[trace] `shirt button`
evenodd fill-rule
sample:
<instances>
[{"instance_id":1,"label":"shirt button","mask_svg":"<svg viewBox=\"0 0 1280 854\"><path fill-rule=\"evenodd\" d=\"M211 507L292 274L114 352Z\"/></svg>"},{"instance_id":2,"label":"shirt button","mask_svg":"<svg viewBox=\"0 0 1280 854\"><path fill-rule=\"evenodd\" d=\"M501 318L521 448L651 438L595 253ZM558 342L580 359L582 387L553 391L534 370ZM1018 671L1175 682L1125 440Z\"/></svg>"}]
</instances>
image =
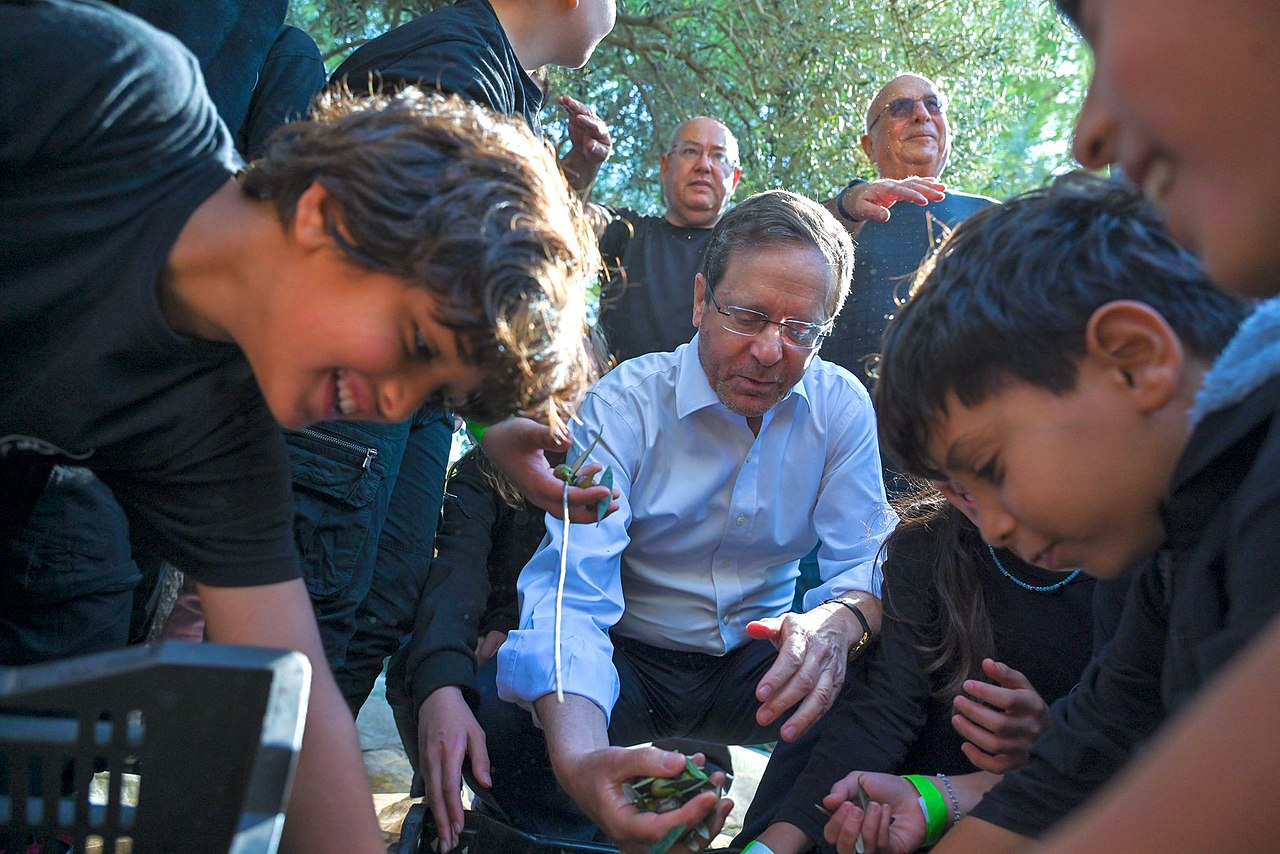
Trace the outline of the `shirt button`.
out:
<instances>
[{"instance_id":1,"label":"shirt button","mask_svg":"<svg viewBox=\"0 0 1280 854\"><path fill-rule=\"evenodd\" d=\"M720 560L718 564L721 569L727 569L729 566L729 560Z\"/></svg>"},{"instance_id":2,"label":"shirt button","mask_svg":"<svg viewBox=\"0 0 1280 854\"><path fill-rule=\"evenodd\" d=\"M747 520L746 514L740 514L736 520L736 525L741 526L745 524Z\"/></svg>"},{"instance_id":3,"label":"shirt button","mask_svg":"<svg viewBox=\"0 0 1280 854\"><path fill-rule=\"evenodd\" d=\"M722 619L722 621L724 625L728 625L730 621L730 617L727 613Z\"/></svg>"}]
</instances>

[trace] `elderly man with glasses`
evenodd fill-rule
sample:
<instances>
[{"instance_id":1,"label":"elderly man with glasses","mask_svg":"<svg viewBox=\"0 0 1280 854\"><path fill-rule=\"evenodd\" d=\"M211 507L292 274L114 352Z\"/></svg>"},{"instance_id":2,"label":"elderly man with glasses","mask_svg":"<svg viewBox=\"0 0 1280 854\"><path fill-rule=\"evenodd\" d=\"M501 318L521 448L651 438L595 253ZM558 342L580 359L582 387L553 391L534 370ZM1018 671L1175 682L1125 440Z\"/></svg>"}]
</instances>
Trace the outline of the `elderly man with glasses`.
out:
<instances>
[{"instance_id":1,"label":"elderly man with glasses","mask_svg":"<svg viewBox=\"0 0 1280 854\"><path fill-rule=\"evenodd\" d=\"M827 710L843 683L847 664L877 631L881 620L874 569L881 541L897 520L885 501L870 398L854 377L816 355L847 295L853 250L847 231L816 203L781 190L752 196L723 217L711 234L701 269L692 285L694 339L672 351L624 361L587 394L573 429L579 449L601 436L589 458L608 467L621 493L619 510L595 525L564 526L549 515L548 536L520 576L521 622L497 655L496 685L482 683L479 713L490 752L492 787L481 795L524 829L590 839L598 826L625 851L645 851L676 824L722 823L729 803L707 793L668 815L639 814L620 786L635 777L676 775L684 766L678 753L626 746L678 735L734 745L798 738ZM809 593L804 613L790 612L798 561L820 541L821 585ZM563 567L563 605L556 602Z\"/></svg>"},{"instance_id":2,"label":"elderly man with glasses","mask_svg":"<svg viewBox=\"0 0 1280 854\"><path fill-rule=\"evenodd\" d=\"M881 178L872 182L856 178L824 205L857 237L857 258L851 291L853 307L842 315L824 347L824 358L843 366L870 387L874 377L875 357L885 325L905 297L915 270L953 226L995 200L948 189L939 181L950 154L951 132L947 117L948 101L931 80L917 74L903 74L888 82L869 104L861 147Z\"/></svg>"},{"instance_id":3,"label":"elderly man with glasses","mask_svg":"<svg viewBox=\"0 0 1280 854\"><path fill-rule=\"evenodd\" d=\"M620 361L651 352L669 351L688 341L695 331L690 323L693 305L692 281L699 268L711 231L726 211L741 177L737 139L720 120L697 116L678 126L660 163L662 187L666 210L662 216L644 215L633 210L595 206L602 228L600 247L611 276L601 292L601 324L612 354Z\"/></svg>"}]
</instances>

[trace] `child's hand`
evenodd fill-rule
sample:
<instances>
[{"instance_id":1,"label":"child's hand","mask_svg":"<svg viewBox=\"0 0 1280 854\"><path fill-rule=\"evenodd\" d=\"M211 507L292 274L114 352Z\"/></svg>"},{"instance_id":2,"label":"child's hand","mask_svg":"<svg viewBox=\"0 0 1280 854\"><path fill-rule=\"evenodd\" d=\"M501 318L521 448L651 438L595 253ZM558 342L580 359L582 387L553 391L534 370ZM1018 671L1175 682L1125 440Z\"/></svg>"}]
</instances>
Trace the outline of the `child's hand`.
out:
<instances>
[{"instance_id":1,"label":"child's hand","mask_svg":"<svg viewBox=\"0 0 1280 854\"><path fill-rule=\"evenodd\" d=\"M488 660L494 656L507 637L507 632L494 630L488 632L478 640L475 652L477 660L477 667L483 666Z\"/></svg>"},{"instance_id":2,"label":"child's hand","mask_svg":"<svg viewBox=\"0 0 1280 854\"><path fill-rule=\"evenodd\" d=\"M868 854L879 852L911 852L923 845L926 835L926 823L918 802L918 793L910 782L900 776L865 772L854 772L838 782L823 800L823 807L832 812L824 831L824 838L842 854L853 854L858 848L857 840L861 837L863 850ZM865 812L859 804L857 794L859 784L871 800Z\"/></svg>"},{"instance_id":3,"label":"child's hand","mask_svg":"<svg viewBox=\"0 0 1280 854\"><path fill-rule=\"evenodd\" d=\"M452 850L458 843L463 826L463 808L461 800L461 771L463 761L469 758L474 777L481 786L491 786L490 772L484 733L458 687L444 686L433 691L420 707L418 717L419 767L425 782L426 798L435 821L442 851Z\"/></svg>"},{"instance_id":4,"label":"child's hand","mask_svg":"<svg viewBox=\"0 0 1280 854\"><path fill-rule=\"evenodd\" d=\"M1052 726L1048 707L1023 674L1001 663L985 658L982 669L995 684L974 680L965 681L963 688L968 696L957 696L953 704L957 713L952 719L953 727L966 741L961 748L968 759L981 770L1001 774L1025 765L1034 742Z\"/></svg>"},{"instance_id":5,"label":"child's hand","mask_svg":"<svg viewBox=\"0 0 1280 854\"><path fill-rule=\"evenodd\" d=\"M560 518L565 484L554 476L552 468L545 456L545 451L567 452L569 443L554 438L546 426L527 418L513 417L488 427L482 439L482 446L489 459L503 471L532 503ZM601 500L607 497L615 499L620 495L618 490L600 486L585 488L569 487L570 522L593 523L598 521L597 508ZM619 507L616 501L611 501L607 512L611 513Z\"/></svg>"}]
</instances>

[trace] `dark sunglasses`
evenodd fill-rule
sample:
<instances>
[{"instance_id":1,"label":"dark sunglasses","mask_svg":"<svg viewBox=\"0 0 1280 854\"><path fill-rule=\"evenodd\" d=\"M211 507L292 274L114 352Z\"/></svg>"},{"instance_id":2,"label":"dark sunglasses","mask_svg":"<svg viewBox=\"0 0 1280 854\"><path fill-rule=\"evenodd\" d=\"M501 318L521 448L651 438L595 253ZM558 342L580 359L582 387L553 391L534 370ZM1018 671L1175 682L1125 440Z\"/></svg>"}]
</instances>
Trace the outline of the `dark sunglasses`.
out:
<instances>
[{"instance_id":1,"label":"dark sunglasses","mask_svg":"<svg viewBox=\"0 0 1280 854\"><path fill-rule=\"evenodd\" d=\"M944 112L947 106L945 101L938 95L929 95L922 98L898 98L893 100L882 109L867 128L868 133L887 112L893 119L906 119L915 113L917 104L922 104L931 116Z\"/></svg>"}]
</instances>

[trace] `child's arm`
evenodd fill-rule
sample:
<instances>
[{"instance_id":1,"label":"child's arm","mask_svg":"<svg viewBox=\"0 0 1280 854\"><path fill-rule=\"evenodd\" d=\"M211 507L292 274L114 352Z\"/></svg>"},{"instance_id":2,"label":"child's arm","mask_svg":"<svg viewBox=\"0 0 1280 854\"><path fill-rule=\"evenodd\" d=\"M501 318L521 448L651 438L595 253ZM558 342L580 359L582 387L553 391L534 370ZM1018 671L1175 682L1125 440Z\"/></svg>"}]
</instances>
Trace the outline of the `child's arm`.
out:
<instances>
[{"instance_id":1,"label":"child's arm","mask_svg":"<svg viewBox=\"0 0 1280 854\"><path fill-rule=\"evenodd\" d=\"M226 588L199 586L210 641L297 650L309 657L312 667L311 692L300 759L294 781L284 832L284 850L304 852L381 852L386 849L373 811L372 797L362 761L352 718L335 684L322 650L311 606L303 581L299 579L254 587Z\"/></svg>"},{"instance_id":2,"label":"child's arm","mask_svg":"<svg viewBox=\"0 0 1280 854\"><path fill-rule=\"evenodd\" d=\"M461 771L464 760L469 760L474 777L479 784L488 787L491 781L484 731L476 720L459 687L447 685L435 690L421 705L418 715L418 739L420 755L420 769L425 782L426 797L438 829L441 850L450 851L458 844L464 820L461 796Z\"/></svg>"},{"instance_id":3,"label":"child's arm","mask_svg":"<svg viewBox=\"0 0 1280 854\"><path fill-rule=\"evenodd\" d=\"M1001 777L984 772L942 778L926 775L909 777L855 771L836 783L822 805L833 814L824 829L824 838L842 854L852 854L861 835L867 854L884 851L910 852L946 833L936 850L996 852L1012 851L1027 843L1028 839L971 817L956 823L956 812L964 817ZM958 846L947 847L947 841L958 835L971 836L971 840ZM865 812L860 805L859 789L865 792L870 804ZM976 825L981 827L973 835L964 832Z\"/></svg>"},{"instance_id":4,"label":"child's arm","mask_svg":"<svg viewBox=\"0 0 1280 854\"><path fill-rule=\"evenodd\" d=\"M757 841L765 845L775 854L802 854L813 849L813 840L803 831L794 825L786 822L775 822L768 827L757 837Z\"/></svg>"},{"instance_id":5,"label":"child's arm","mask_svg":"<svg viewBox=\"0 0 1280 854\"><path fill-rule=\"evenodd\" d=\"M1274 787L1275 771L1280 765L1280 740L1274 736L1274 713L1280 702L1280 622L1278 618L1149 748L1102 797L1097 798L1044 842L1044 852L1070 852L1092 850L1190 850L1262 851L1275 847L1276 833Z\"/></svg>"}]
</instances>

